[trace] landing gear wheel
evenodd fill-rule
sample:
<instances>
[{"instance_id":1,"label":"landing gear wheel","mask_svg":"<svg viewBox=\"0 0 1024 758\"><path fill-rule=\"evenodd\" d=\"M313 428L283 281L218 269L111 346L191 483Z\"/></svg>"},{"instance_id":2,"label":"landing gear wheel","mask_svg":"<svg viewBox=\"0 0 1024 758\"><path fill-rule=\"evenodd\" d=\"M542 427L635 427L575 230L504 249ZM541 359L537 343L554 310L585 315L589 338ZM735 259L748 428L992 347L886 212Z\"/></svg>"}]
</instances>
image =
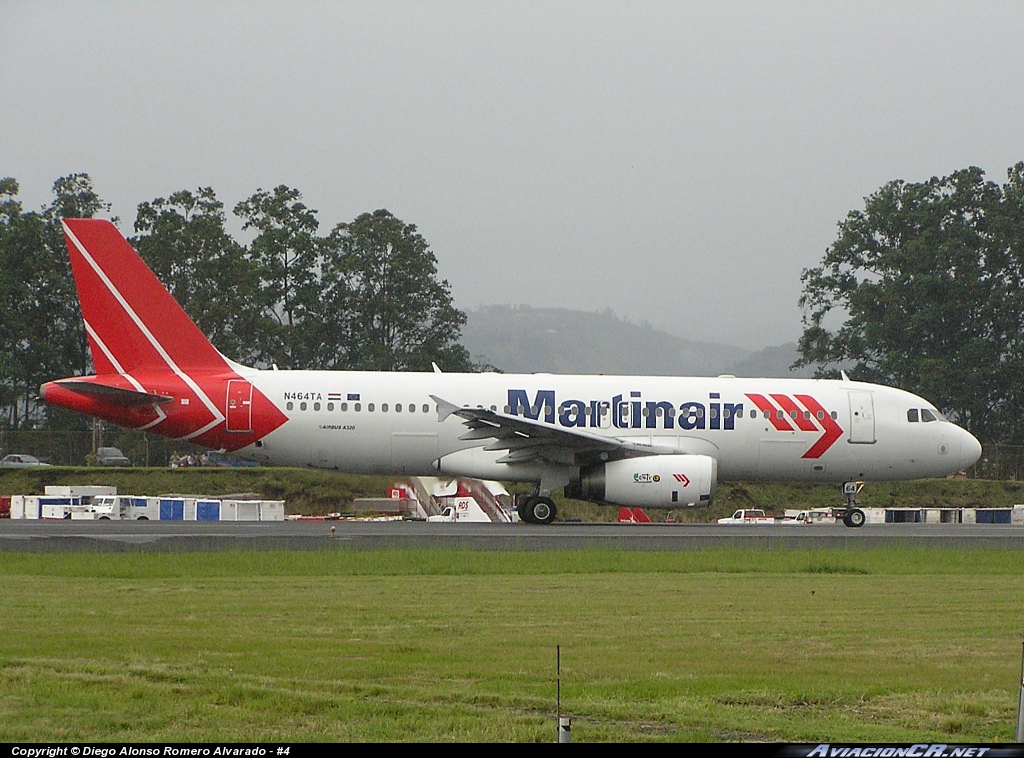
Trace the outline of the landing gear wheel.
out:
<instances>
[{"instance_id":1,"label":"landing gear wheel","mask_svg":"<svg viewBox=\"0 0 1024 758\"><path fill-rule=\"evenodd\" d=\"M520 519L529 523L546 525L551 523L555 518L557 512L556 507L551 499L544 497L532 497L527 500L523 509L520 515Z\"/></svg>"},{"instance_id":2,"label":"landing gear wheel","mask_svg":"<svg viewBox=\"0 0 1024 758\"><path fill-rule=\"evenodd\" d=\"M530 497L528 498L524 498L520 499L517 505L517 510L520 522L525 523L534 523L532 520L532 513L530 508L530 504L534 498Z\"/></svg>"},{"instance_id":3,"label":"landing gear wheel","mask_svg":"<svg viewBox=\"0 0 1024 758\"><path fill-rule=\"evenodd\" d=\"M861 509L853 509L844 520L844 523L848 526L856 528L863 526L866 520L866 517L864 513Z\"/></svg>"}]
</instances>

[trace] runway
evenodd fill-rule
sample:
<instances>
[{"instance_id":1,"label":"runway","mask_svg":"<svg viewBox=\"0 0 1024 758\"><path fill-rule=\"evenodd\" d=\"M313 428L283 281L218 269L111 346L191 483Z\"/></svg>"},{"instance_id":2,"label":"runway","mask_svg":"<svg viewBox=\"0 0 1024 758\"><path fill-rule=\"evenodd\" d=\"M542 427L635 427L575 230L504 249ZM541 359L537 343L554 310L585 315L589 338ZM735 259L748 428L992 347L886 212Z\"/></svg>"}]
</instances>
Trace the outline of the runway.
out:
<instances>
[{"instance_id":1,"label":"runway","mask_svg":"<svg viewBox=\"0 0 1024 758\"><path fill-rule=\"evenodd\" d=\"M869 524L857 530L840 525L776 526L558 523L548 526L493 524L445 524L413 522L332 521L324 522L245 522L65 521L1 520L0 525L0 552L126 551L185 552L236 550L432 549L439 548L510 551L567 550L589 548L628 550L672 551L714 547L757 549L867 548L883 546L934 547L969 549L1024 549L1024 525Z\"/></svg>"}]
</instances>

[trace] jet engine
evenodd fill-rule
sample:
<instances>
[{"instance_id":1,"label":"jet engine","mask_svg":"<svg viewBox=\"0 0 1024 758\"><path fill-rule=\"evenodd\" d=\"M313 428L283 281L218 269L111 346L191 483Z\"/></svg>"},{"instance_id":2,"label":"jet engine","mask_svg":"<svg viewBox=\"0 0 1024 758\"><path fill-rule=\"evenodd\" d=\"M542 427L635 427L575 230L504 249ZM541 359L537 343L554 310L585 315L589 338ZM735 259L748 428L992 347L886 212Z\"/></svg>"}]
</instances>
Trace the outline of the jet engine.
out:
<instances>
[{"instance_id":1,"label":"jet engine","mask_svg":"<svg viewBox=\"0 0 1024 758\"><path fill-rule=\"evenodd\" d=\"M655 455L608 462L582 469L578 480L573 480L565 489L566 497L625 506L657 508L702 507L711 505L717 481L717 460L707 455Z\"/></svg>"}]
</instances>

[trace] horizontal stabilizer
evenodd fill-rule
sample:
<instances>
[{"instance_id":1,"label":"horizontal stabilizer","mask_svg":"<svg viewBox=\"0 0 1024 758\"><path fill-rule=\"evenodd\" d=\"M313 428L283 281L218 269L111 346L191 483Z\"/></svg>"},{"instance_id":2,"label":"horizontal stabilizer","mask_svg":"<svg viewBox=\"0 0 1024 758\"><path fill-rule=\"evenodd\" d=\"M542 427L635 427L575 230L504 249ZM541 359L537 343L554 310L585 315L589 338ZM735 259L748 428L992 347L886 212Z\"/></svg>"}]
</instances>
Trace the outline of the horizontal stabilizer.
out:
<instances>
[{"instance_id":1,"label":"horizontal stabilizer","mask_svg":"<svg viewBox=\"0 0 1024 758\"><path fill-rule=\"evenodd\" d=\"M54 383L62 387L75 392L96 396L108 402L127 407L167 403L173 401L173 397L115 387L103 384L77 380L62 380Z\"/></svg>"}]
</instances>

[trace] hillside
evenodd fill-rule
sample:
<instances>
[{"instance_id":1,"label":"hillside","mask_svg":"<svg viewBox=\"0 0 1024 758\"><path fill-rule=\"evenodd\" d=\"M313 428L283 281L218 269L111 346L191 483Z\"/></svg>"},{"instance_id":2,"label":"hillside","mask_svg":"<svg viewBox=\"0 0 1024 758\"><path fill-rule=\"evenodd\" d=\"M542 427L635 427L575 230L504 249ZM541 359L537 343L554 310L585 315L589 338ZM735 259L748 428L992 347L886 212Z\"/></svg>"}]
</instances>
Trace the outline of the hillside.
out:
<instances>
[{"instance_id":1,"label":"hillside","mask_svg":"<svg viewBox=\"0 0 1024 758\"><path fill-rule=\"evenodd\" d=\"M714 376L720 374L734 374L738 376L812 376L812 369L793 374L788 369L797 356L795 343L791 343L754 352L728 345L687 340L656 328L647 323L635 324L614 315L611 311L587 312L564 309L501 305L483 307L467 312L468 321L463 330L462 343L476 360L486 362L507 373L551 372L556 373L652 375L659 376Z\"/></svg>"},{"instance_id":2,"label":"hillside","mask_svg":"<svg viewBox=\"0 0 1024 758\"><path fill-rule=\"evenodd\" d=\"M796 343L790 342L782 345L767 347L759 351L752 353L731 366L727 372L740 377L789 377L810 378L814 376L815 371L814 367L805 367L791 371L790 366L796 361L799 355Z\"/></svg>"}]
</instances>

